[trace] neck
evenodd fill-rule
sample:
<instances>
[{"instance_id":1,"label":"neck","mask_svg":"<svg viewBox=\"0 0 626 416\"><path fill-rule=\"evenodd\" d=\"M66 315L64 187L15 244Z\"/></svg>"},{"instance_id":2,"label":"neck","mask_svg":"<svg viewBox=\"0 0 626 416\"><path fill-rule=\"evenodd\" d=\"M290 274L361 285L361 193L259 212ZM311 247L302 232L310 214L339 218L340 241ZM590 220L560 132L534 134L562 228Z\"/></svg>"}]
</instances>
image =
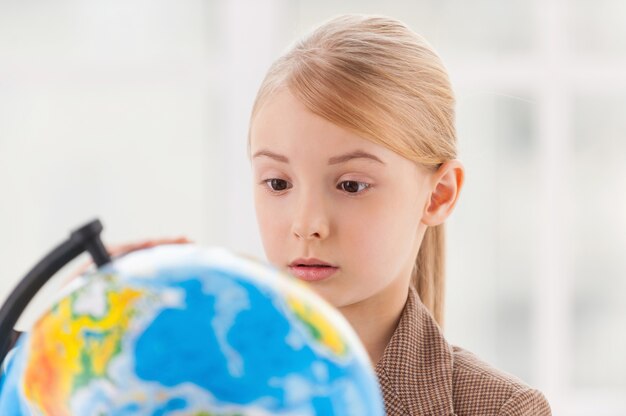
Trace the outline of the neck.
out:
<instances>
[{"instance_id":1,"label":"neck","mask_svg":"<svg viewBox=\"0 0 626 416\"><path fill-rule=\"evenodd\" d=\"M387 346L399 322L408 294L408 285L401 286L402 282L394 282L382 291L372 297L359 302L339 308L341 312L350 323L364 345L374 367L382 357Z\"/></svg>"}]
</instances>

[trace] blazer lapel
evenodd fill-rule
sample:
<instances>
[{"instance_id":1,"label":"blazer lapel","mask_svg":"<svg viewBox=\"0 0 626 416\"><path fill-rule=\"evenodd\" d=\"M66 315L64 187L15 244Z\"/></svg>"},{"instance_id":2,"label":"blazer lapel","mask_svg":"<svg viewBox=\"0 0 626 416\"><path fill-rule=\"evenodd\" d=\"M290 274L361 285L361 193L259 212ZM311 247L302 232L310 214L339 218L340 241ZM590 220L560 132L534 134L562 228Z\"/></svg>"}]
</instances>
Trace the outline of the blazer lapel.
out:
<instances>
[{"instance_id":1,"label":"blazer lapel","mask_svg":"<svg viewBox=\"0 0 626 416\"><path fill-rule=\"evenodd\" d=\"M397 327L379 362L375 368L384 398L387 415L392 416L420 415L441 416L453 415L452 376L453 357L451 349L435 320L420 300L414 288L410 287L406 303Z\"/></svg>"}]
</instances>

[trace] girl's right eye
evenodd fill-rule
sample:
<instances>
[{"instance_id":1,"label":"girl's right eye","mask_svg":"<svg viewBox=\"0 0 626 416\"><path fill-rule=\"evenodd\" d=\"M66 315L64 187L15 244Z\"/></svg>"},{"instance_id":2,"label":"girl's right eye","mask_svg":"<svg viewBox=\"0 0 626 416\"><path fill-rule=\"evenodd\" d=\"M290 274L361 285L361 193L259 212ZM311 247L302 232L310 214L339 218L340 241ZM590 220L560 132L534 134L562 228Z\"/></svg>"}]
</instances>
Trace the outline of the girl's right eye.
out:
<instances>
[{"instance_id":1,"label":"girl's right eye","mask_svg":"<svg viewBox=\"0 0 626 416\"><path fill-rule=\"evenodd\" d=\"M279 192L289 188L288 184L289 185L287 181L280 179L274 178L270 178L272 179L267 179L262 182L266 184L267 184L272 192Z\"/></svg>"}]
</instances>

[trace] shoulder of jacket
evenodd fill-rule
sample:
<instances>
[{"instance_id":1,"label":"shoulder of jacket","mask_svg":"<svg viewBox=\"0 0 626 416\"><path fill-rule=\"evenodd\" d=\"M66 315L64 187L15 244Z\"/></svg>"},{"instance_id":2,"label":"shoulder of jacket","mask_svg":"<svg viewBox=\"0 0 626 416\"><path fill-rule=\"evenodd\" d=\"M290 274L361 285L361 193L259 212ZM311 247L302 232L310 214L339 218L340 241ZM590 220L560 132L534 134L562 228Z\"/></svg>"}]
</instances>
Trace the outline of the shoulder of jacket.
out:
<instances>
[{"instance_id":1,"label":"shoulder of jacket","mask_svg":"<svg viewBox=\"0 0 626 416\"><path fill-rule=\"evenodd\" d=\"M498 415L507 416L535 415L544 416L551 416L551 410L548 402L543 393L536 389L525 387L514 392L511 396L500 409Z\"/></svg>"},{"instance_id":2,"label":"shoulder of jacket","mask_svg":"<svg viewBox=\"0 0 626 416\"><path fill-rule=\"evenodd\" d=\"M481 359L471 352L456 346L451 346L453 357L453 397L455 414L461 416L467 414L514 416L531 415L550 416L551 412L548 402L543 394L539 391L530 387L517 377L495 368Z\"/></svg>"}]
</instances>

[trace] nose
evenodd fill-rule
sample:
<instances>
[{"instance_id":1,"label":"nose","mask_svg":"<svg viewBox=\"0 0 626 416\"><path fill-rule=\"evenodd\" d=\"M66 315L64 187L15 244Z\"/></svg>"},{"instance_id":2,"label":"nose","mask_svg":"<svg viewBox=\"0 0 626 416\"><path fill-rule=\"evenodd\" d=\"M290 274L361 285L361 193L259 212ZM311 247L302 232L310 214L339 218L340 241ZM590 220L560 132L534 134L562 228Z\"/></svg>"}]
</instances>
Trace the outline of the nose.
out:
<instances>
[{"instance_id":1,"label":"nose","mask_svg":"<svg viewBox=\"0 0 626 416\"><path fill-rule=\"evenodd\" d=\"M317 239L322 240L328 237L329 229L328 213L326 211L322 198L315 197L305 195L301 197L295 212L292 224L292 233L299 239L306 239L304 240Z\"/></svg>"}]
</instances>

